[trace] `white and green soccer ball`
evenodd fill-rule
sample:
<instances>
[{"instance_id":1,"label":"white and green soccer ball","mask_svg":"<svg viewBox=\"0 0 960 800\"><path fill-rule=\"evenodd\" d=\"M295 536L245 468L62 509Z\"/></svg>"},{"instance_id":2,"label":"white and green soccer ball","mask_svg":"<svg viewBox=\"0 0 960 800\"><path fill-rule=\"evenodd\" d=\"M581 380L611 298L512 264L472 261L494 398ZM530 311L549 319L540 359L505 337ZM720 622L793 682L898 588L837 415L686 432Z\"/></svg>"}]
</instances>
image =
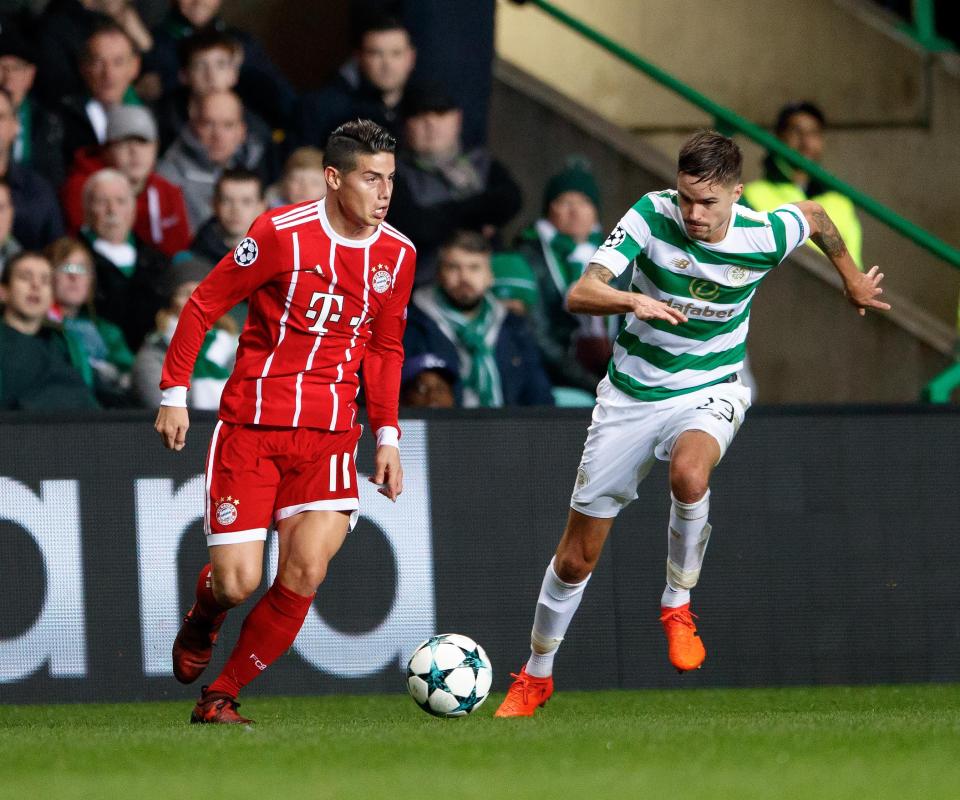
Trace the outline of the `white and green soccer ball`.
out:
<instances>
[{"instance_id":1,"label":"white and green soccer ball","mask_svg":"<svg viewBox=\"0 0 960 800\"><path fill-rule=\"evenodd\" d=\"M441 717L458 717L470 714L484 702L488 695L492 684L492 669L490 661L483 648L470 638L459 634L442 634L430 638L417 647L407 665L407 684L409 692L419 707L430 714Z\"/></svg>"}]
</instances>

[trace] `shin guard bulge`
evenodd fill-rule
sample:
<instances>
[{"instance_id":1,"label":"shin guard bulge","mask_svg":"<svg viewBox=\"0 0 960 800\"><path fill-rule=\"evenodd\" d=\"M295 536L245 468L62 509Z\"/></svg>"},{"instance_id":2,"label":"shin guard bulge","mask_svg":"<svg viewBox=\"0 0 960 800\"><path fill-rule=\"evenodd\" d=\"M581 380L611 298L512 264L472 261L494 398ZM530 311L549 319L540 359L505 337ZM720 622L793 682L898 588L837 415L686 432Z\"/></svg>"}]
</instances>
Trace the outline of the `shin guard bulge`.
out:
<instances>
[{"instance_id":1,"label":"shin guard bulge","mask_svg":"<svg viewBox=\"0 0 960 800\"><path fill-rule=\"evenodd\" d=\"M672 503L668 535L668 555L666 565L666 585L661 604L668 607L677 607L689 602L689 591L697 584L712 527L708 523L710 490L696 503L681 503L671 495Z\"/></svg>"},{"instance_id":2,"label":"shin guard bulge","mask_svg":"<svg viewBox=\"0 0 960 800\"><path fill-rule=\"evenodd\" d=\"M574 584L564 582L556 575L553 558L546 570L537 604L534 623L531 633L531 655L526 667L528 673L535 677L546 677L552 674L553 663L557 649L562 641L580 603L586 585L590 578L589 574L582 582Z\"/></svg>"},{"instance_id":3,"label":"shin guard bulge","mask_svg":"<svg viewBox=\"0 0 960 800\"><path fill-rule=\"evenodd\" d=\"M242 687L251 681L290 648L301 628L314 596L302 596L282 586L277 579L244 620L238 641L220 675L209 688L210 693L222 693L235 698Z\"/></svg>"}]
</instances>

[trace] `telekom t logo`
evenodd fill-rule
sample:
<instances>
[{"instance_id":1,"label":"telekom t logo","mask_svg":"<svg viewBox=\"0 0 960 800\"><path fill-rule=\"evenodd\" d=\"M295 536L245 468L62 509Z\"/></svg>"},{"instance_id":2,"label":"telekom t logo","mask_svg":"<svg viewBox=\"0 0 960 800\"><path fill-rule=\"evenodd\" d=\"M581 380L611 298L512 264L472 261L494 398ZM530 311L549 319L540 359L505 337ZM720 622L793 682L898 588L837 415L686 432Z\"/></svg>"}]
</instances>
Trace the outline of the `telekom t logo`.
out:
<instances>
[{"instance_id":1,"label":"telekom t logo","mask_svg":"<svg viewBox=\"0 0 960 800\"><path fill-rule=\"evenodd\" d=\"M329 331L326 327L326 322L335 323L341 319L344 296L332 293L314 292L311 298L309 309L305 313L306 319L317 320L308 330L320 334L325 334ZM349 324L352 328L359 324L361 317L352 317ZM314 309L319 304L319 309Z\"/></svg>"}]
</instances>

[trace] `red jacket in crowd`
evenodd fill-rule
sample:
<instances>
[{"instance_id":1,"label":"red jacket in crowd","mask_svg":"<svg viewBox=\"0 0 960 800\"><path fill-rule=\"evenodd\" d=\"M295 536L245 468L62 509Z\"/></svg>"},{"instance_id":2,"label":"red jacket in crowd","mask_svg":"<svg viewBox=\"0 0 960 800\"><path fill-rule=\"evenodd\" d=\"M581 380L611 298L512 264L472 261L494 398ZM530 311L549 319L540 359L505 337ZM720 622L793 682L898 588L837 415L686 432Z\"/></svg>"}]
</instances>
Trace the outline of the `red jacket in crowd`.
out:
<instances>
[{"instance_id":1,"label":"red jacket in crowd","mask_svg":"<svg viewBox=\"0 0 960 800\"><path fill-rule=\"evenodd\" d=\"M192 240L182 189L152 171L143 190L137 197L137 206L134 232L138 237L169 257L182 250L188 249ZM83 186L90 175L107 166L101 156L99 147L80 148L76 153L70 173L62 187L60 193L68 230L72 235L76 235L83 223L83 205L82 200Z\"/></svg>"}]
</instances>

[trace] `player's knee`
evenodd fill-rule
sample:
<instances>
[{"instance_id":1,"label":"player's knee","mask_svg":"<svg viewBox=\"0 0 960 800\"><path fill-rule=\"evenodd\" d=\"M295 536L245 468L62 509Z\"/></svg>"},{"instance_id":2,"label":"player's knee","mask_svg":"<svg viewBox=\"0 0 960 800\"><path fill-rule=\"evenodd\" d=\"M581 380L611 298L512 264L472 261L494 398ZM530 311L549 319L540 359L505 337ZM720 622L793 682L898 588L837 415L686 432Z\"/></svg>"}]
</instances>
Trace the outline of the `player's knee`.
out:
<instances>
[{"instance_id":1,"label":"player's knee","mask_svg":"<svg viewBox=\"0 0 960 800\"><path fill-rule=\"evenodd\" d=\"M705 496L709 487L710 471L701 464L691 461L681 461L677 463L672 462L670 474L671 488L673 495L679 502L688 504L697 502Z\"/></svg>"},{"instance_id":2,"label":"player's knee","mask_svg":"<svg viewBox=\"0 0 960 800\"><path fill-rule=\"evenodd\" d=\"M313 594L325 579L327 572L327 561L320 561L307 563L298 561L290 558L279 572L278 578L284 586L294 592L305 596Z\"/></svg>"},{"instance_id":3,"label":"player's knee","mask_svg":"<svg viewBox=\"0 0 960 800\"><path fill-rule=\"evenodd\" d=\"M586 579L593 571L595 564L585 557L583 553L572 551L566 551L557 553L554 563L554 570L560 580L566 583L579 583Z\"/></svg>"},{"instance_id":4,"label":"player's knee","mask_svg":"<svg viewBox=\"0 0 960 800\"><path fill-rule=\"evenodd\" d=\"M251 568L244 568L214 573L211 588L218 603L224 607L229 608L239 605L255 592L261 582L261 573L259 569Z\"/></svg>"}]
</instances>

